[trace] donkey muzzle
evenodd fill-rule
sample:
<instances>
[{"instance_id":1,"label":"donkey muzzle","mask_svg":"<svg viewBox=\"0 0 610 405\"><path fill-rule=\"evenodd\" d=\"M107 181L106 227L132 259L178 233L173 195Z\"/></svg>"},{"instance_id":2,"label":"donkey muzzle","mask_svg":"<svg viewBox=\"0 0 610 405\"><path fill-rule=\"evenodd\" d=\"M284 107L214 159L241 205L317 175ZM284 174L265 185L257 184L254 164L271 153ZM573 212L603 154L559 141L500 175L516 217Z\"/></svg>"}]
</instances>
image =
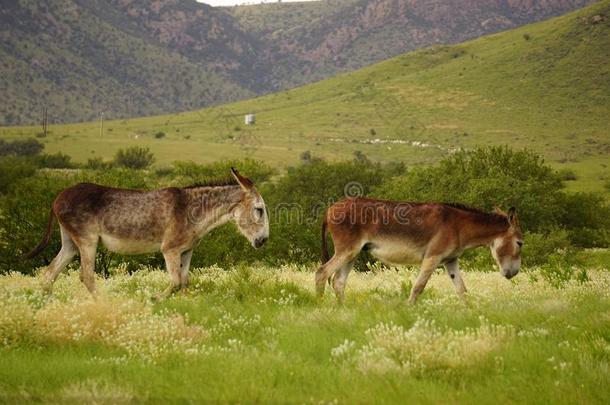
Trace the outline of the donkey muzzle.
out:
<instances>
[{"instance_id":1,"label":"donkey muzzle","mask_svg":"<svg viewBox=\"0 0 610 405\"><path fill-rule=\"evenodd\" d=\"M503 274L506 279L510 279L517 275L519 271L519 269L508 269L510 270L505 270L504 269Z\"/></svg>"},{"instance_id":2,"label":"donkey muzzle","mask_svg":"<svg viewBox=\"0 0 610 405\"><path fill-rule=\"evenodd\" d=\"M256 239L255 239L253 244L255 248L259 248L267 241L268 237L260 237Z\"/></svg>"}]
</instances>

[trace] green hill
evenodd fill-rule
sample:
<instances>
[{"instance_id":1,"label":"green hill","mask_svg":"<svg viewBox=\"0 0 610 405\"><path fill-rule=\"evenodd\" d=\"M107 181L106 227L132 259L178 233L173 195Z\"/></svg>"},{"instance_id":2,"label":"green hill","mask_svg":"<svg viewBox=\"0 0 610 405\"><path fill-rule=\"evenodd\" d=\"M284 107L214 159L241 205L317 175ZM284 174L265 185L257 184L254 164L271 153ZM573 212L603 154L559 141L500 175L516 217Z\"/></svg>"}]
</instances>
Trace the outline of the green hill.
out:
<instances>
[{"instance_id":1,"label":"green hill","mask_svg":"<svg viewBox=\"0 0 610 405\"><path fill-rule=\"evenodd\" d=\"M269 4L233 7L213 7L191 0L59 0L48 2L23 0L3 2L0 15L0 125L20 125L38 123L44 108L48 108L51 123L64 123L94 120L102 110L106 117L116 119L185 111L226 103L290 88L330 77L384 60L402 53L434 44L452 44L562 14L589 4L594 0L547 0L543 2L492 0L438 0L431 4L426 0L328 0L307 3Z\"/></svg>"},{"instance_id":2,"label":"green hill","mask_svg":"<svg viewBox=\"0 0 610 405\"><path fill-rule=\"evenodd\" d=\"M210 66L188 58L154 41L142 27L133 23L129 13L106 1L92 0L77 1L62 0L51 2L21 1L3 3L0 14L0 124L12 125L39 121L44 107L48 108L50 122L74 122L92 120L102 111L115 118L156 114L192 109L248 97L254 94L228 78L218 73ZM199 21L202 27L216 22ZM212 54L220 64L222 59ZM207 10L212 8L201 4Z\"/></svg>"},{"instance_id":3,"label":"green hill","mask_svg":"<svg viewBox=\"0 0 610 405\"><path fill-rule=\"evenodd\" d=\"M572 168L579 178L570 184L571 189L602 190L607 181L610 145L610 0L606 0L571 14L453 46L440 46L409 53L358 71L292 90L223 106L185 113L127 120L106 122L102 137L97 123L52 126L52 132L44 141L48 152L63 151L82 161L98 156L109 158L120 148L137 144L149 146L156 154L160 165L183 159L205 162L221 158L252 157L284 166L297 162L304 151L331 159L347 158L359 150L372 159L382 161L403 161L410 165L433 162L455 148L503 144L518 148L527 147L538 151L559 168ZM0 128L3 137L29 137L40 131L35 127ZM249 112L256 113L256 125L244 126L242 117ZM159 130L167 135L162 139L154 139Z\"/></svg>"}]
</instances>

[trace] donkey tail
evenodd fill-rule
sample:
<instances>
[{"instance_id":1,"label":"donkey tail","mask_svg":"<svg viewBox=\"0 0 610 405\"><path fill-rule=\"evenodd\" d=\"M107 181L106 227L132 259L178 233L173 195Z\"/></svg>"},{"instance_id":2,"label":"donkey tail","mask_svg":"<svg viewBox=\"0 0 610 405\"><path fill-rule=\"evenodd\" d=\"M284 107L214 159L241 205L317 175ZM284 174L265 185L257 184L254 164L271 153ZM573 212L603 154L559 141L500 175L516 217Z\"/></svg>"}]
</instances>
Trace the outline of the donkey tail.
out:
<instances>
[{"instance_id":1,"label":"donkey tail","mask_svg":"<svg viewBox=\"0 0 610 405\"><path fill-rule=\"evenodd\" d=\"M323 220L322 225L322 230L321 234L322 238L322 262L323 264L329 261L330 257L328 250L327 237L327 219L326 216Z\"/></svg>"},{"instance_id":2,"label":"donkey tail","mask_svg":"<svg viewBox=\"0 0 610 405\"><path fill-rule=\"evenodd\" d=\"M24 256L25 259L29 259L39 254L48 244L50 240L52 234L55 215L52 209L51 209L47 225L46 231L42 239L36 247Z\"/></svg>"}]
</instances>

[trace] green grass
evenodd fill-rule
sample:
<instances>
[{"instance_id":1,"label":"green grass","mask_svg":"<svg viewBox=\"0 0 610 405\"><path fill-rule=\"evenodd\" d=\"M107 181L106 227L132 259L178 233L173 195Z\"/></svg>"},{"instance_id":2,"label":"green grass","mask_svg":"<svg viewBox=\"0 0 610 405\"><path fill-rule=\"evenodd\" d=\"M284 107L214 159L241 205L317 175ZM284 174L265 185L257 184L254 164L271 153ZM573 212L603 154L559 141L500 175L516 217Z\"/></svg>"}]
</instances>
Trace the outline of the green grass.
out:
<instances>
[{"instance_id":1,"label":"green grass","mask_svg":"<svg viewBox=\"0 0 610 405\"><path fill-rule=\"evenodd\" d=\"M170 115L106 122L102 137L97 123L52 126L50 135L44 140L48 152L62 151L82 162L91 157L111 158L118 149L138 144L149 146L162 166L177 160L204 162L248 156L282 167L296 163L304 150L331 159L348 159L357 149L377 161L402 161L412 165L433 163L452 149L501 144L536 150L557 168L571 167L579 177L568 185L573 190L604 191L610 149L608 119L610 110L610 18L594 24L593 15L610 15L610 1L606 0L571 14L453 46L440 46L413 52L361 70L288 91L209 109ZM7 138L30 137L40 130L36 127L0 127L0 135ZM250 111L257 114L257 124L245 127L242 116ZM159 141L152 135L161 130L168 135Z\"/></svg>"},{"instance_id":2,"label":"green grass","mask_svg":"<svg viewBox=\"0 0 610 405\"><path fill-rule=\"evenodd\" d=\"M415 273L407 269L351 274L344 308L337 306L329 291L321 301L314 299L312 266L261 267L232 269L210 268L195 270L189 295L177 295L160 304L150 304L149 296L163 287L167 276L160 271L143 270L129 277L116 268L113 277L98 281L100 296L96 302L89 297L74 271L60 277L50 298L42 295L34 278L14 274L0 277L0 401L17 403L48 402L58 403L202 402L377 403L508 403L606 403L609 392L610 276L607 263L590 271L588 283L569 282L556 290L533 269L508 282L496 273L466 272L464 277L470 291L465 304L456 297L448 277L440 272L434 276L417 306L406 305L408 286Z\"/></svg>"}]
</instances>

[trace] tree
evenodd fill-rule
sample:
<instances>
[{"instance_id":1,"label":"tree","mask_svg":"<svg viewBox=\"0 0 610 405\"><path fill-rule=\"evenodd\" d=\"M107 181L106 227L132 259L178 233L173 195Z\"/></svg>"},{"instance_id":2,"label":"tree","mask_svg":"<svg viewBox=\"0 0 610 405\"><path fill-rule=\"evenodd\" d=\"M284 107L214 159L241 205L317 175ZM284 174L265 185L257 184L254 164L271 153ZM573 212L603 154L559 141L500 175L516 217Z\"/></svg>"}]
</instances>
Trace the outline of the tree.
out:
<instances>
[{"instance_id":1,"label":"tree","mask_svg":"<svg viewBox=\"0 0 610 405\"><path fill-rule=\"evenodd\" d=\"M120 149L116 154L114 159L117 166L133 169L145 169L151 166L155 160L153 153L147 148L134 146L126 149Z\"/></svg>"}]
</instances>

